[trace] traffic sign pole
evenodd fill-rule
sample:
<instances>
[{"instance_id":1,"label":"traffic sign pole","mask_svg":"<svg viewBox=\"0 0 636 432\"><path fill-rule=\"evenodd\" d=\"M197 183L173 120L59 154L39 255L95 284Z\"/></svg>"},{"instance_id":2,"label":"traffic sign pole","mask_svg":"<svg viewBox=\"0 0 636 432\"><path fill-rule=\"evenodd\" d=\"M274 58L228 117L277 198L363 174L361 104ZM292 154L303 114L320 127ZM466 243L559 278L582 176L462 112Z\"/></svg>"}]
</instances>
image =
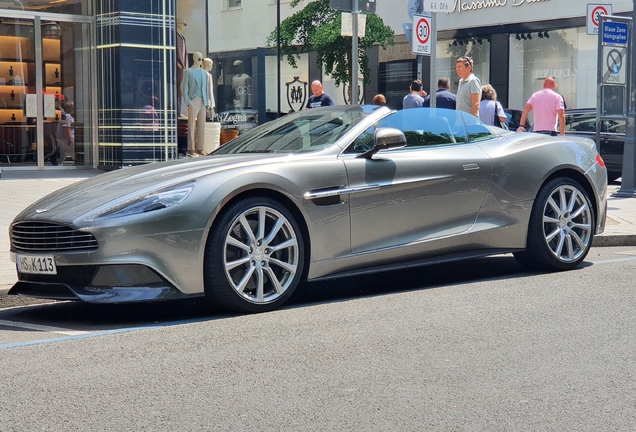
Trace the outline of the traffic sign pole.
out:
<instances>
[{"instance_id":1,"label":"traffic sign pole","mask_svg":"<svg viewBox=\"0 0 636 432\"><path fill-rule=\"evenodd\" d=\"M627 73L625 93L627 109L626 126L626 130L623 154L623 160L621 180L621 188L611 196L615 197L636 197L635 181L636 155L635 147L636 141L636 108L632 94L632 89L634 89L633 64L632 55L629 55L624 61L626 63ZM602 46L613 44L609 42L616 39L607 38L605 34L607 30L611 29L611 35L616 37L615 30L621 26L626 27L628 33L624 41L627 49L626 53L631 53L634 38L633 33L633 22L632 18L608 16L601 16L599 30L599 51L602 51ZM604 71L608 67L607 62L603 62L598 65L599 71ZM600 134L599 115L597 112L597 138ZM620 23L620 26L612 25L607 26L607 22ZM602 95L596 98L603 104ZM604 105L599 105L599 108L604 108ZM634 6L636 6L636 0L634 0ZM601 81L601 89L603 84Z\"/></svg>"},{"instance_id":2,"label":"traffic sign pole","mask_svg":"<svg viewBox=\"0 0 636 432\"><path fill-rule=\"evenodd\" d=\"M436 106L437 76L436 78L436 66L437 62L436 57L437 30L436 27L436 13L431 13L431 39L430 72L430 107L435 108Z\"/></svg>"},{"instance_id":3,"label":"traffic sign pole","mask_svg":"<svg viewBox=\"0 0 636 432\"><path fill-rule=\"evenodd\" d=\"M350 85L351 93L350 105L356 105L359 103L358 90L358 77L359 73L358 54L358 26L359 4L359 0L352 0L352 53L351 76L351 81Z\"/></svg>"}]
</instances>

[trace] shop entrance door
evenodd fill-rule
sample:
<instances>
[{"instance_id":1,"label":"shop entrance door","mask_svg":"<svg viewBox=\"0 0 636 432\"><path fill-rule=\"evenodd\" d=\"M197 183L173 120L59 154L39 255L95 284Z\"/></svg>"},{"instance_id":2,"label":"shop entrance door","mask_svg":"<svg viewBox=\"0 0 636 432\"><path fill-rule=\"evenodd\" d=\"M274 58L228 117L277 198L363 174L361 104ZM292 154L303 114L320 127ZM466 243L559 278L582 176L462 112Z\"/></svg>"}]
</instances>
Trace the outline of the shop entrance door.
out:
<instances>
[{"instance_id":1,"label":"shop entrance door","mask_svg":"<svg viewBox=\"0 0 636 432\"><path fill-rule=\"evenodd\" d=\"M92 166L95 157L93 149L93 118L95 98L92 94L94 87L92 69L92 22L83 17L75 17L71 15L24 13L16 13L8 16L0 15L0 166L36 166L40 169L59 165Z\"/></svg>"}]
</instances>

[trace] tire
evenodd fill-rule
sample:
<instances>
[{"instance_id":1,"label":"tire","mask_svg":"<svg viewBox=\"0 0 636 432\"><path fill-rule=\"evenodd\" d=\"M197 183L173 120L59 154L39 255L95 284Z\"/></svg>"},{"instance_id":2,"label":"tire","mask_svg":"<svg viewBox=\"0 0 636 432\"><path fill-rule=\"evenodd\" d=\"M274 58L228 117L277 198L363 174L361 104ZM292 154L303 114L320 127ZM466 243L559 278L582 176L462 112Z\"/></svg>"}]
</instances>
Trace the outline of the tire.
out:
<instances>
[{"instance_id":1,"label":"tire","mask_svg":"<svg viewBox=\"0 0 636 432\"><path fill-rule=\"evenodd\" d=\"M280 203L268 198L251 197L237 202L221 212L214 224L206 247L205 270L205 294L215 303L229 310L241 313L258 313L276 309L289 299L299 284L303 275L305 258L303 237L300 228L291 213Z\"/></svg>"},{"instance_id":2,"label":"tire","mask_svg":"<svg viewBox=\"0 0 636 432\"><path fill-rule=\"evenodd\" d=\"M514 253L518 261L527 268L551 271L560 271L574 269L584 260L592 245L595 225L594 215L587 192L579 183L569 178L564 177L551 180L541 188L534 203L529 223L526 251Z\"/></svg>"}]
</instances>

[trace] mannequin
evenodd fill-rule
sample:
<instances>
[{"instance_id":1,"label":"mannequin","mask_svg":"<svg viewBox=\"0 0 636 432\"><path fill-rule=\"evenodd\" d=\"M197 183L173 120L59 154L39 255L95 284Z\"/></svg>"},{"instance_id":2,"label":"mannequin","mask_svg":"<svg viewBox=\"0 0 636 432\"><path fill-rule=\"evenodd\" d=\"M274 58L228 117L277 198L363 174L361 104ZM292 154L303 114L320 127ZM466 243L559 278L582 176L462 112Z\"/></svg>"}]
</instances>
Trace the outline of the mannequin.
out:
<instances>
[{"instance_id":1,"label":"mannequin","mask_svg":"<svg viewBox=\"0 0 636 432\"><path fill-rule=\"evenodd\" d=\"M213 66L213 60L209 58L205 58L203 61L203 69L208 72L208 80L209 102L208 113L207 118L214 118L214 112L215 104L213 80L212 72Z\"/></svg>"},{"instance_id":2,"label":"mannequin","mask_svg":"<svg viewBox=\"0 0 636 432\"><path fill-rule=\"evenodd\" d=\"M184 73L187 67L187 50L185 37L182 35L187 25L182 18L177 18L176 35L177 73L177 97L176 106L178 115L182 114L182 94L181 90Z\"/></svg>"},{"instance_id":3,"label":"mannequin","mask_svg":"<svg viewBox=\"0 0 636 432\"><path fill-rule=\"evenodd\" d=\"M206 108L210 104L208 84L208 80L209 74L202 68L203 58L203 54L196 51L193 55L193 64L191 68L186 69L182 84L182 92L184 100L188 110L188 156L196 156L203 153L206 113Z\"/></svg>"},{"instance_id":4,"label":"mannequin","mask_svg":"<svg viewBox=\"0 0 636 432\"><path fill-rule=\"evenodd\" d=\"M235 109L252 108L252 80L250 76L244 73L244 68L242 60L236 60L233 64L235 74L232 78L232 87L234 91L234 105Z\"/></svg>"}]
</instances>

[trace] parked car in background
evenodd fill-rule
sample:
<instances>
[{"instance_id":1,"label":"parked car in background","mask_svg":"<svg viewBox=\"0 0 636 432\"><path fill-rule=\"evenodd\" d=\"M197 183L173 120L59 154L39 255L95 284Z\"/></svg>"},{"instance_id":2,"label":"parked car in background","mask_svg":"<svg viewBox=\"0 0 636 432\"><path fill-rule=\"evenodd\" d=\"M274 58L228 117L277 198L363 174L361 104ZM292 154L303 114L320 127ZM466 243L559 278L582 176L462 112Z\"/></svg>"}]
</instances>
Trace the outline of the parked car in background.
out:
<instances>
[{"instance_id":1,"label":"parked car in background","mask_svg":"<svg viewBox=\"0 0 636 432\"><path fill-rule=\"evenodd\" d=\"M516 131L520 125L520 121L522 113L522 110L510 109L504 109L507 118L506 123L510 131ZM527 119L524 125L523 125L527 132L532 130L532 126Z\"/></svg>"},{"instance_id":2,"label":"parked car in background","mask_svg":"<svg viewBox=\"0 0 636 432\"><path fill-rule=\"evenodd\" d=\"M625 139L626 123L624 119L606 119L601 121L600 138L600 154L605 162L608 173L608 178L611 182L622 176L623 152ZM590 138L596 142L596 108L588 108L586 109L572 109L566 110L566 135L573 135L584 136Z\"/></svg>"}]
</instances>

